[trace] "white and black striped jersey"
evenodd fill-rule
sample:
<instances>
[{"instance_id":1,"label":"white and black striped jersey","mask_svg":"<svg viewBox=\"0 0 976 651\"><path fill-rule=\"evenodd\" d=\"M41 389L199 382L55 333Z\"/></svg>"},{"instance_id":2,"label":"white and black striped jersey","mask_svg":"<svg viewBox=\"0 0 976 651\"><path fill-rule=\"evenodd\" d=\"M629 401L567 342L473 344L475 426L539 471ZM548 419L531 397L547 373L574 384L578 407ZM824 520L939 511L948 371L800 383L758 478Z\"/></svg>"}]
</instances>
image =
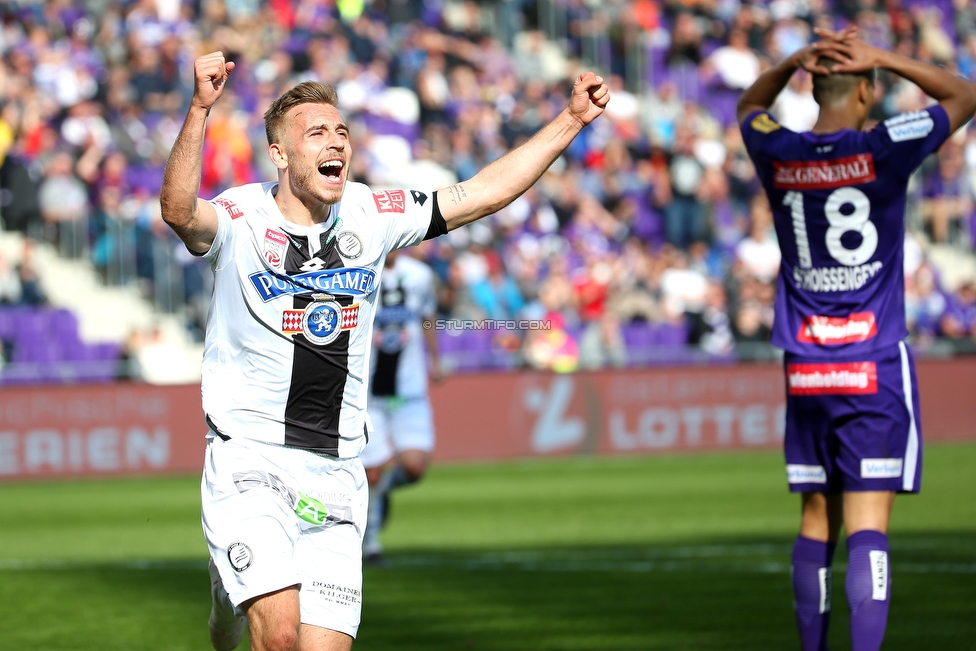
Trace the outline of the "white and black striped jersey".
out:
<instances>
[{"instance_id":1,"label":"white and black striped jersey","mask_svg":"<svg viewBox=\"0 0 976 651\"><path fill-rule=\"evenodd\" d=\"M436 205L436 196L417 191L395 190L373 192L365 185L349 182L328 221L309 228L286 222L274 200L277 182L233 187L212 200L220 220L215 240L205 256L214 270L214 291L207 323L202 380L203 407L209 424L221 437L242 437L269 443L302 448L342 458L357 456L365 444L367 386L373 313L387 253L447 231Z\"/></svg>"},{"instance_id":2,"label":"white and black striped jersey","mask_svg":"<svg viewBox=\"0 0 976 651\"><path fill-rule=\"evenodd\" d=\"M424 263L401 254L394 261L392 266L385 269L374 319L372 365L370 384L371 395L385 397L422 398L427 396L427 367L422 320L436 316L437 298L433 271Z\"/></svg>"}]
</instances>

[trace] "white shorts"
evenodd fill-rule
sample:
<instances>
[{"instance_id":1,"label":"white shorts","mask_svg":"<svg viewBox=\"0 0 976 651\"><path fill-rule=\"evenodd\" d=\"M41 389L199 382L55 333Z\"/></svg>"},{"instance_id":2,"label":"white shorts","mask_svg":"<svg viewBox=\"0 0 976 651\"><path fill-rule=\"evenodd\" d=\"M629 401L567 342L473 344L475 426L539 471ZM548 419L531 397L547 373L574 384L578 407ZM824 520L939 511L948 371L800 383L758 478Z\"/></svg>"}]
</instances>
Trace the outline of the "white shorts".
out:
<instances>
[{"instance_id":1,"label":"white shorts","mask_svg":"<svg viewBox=\"0 0 976 651\"><path fill-rule=\"evenodd\" d=\"M364 469L358 458L336 459L293 448L287 448L238 438L225 441L211 434L207 445L201 489L203 530L209 549L231 601L237 606L252 598L300 584L300 622L356 636L360 622L362 586L362 537L365 527L368 492Z\"/></svg>"},{"instance_id":2,"label":"white shorts","mask_svg":"<svg viewBox=\"0 0 976 651\"><path fill-rule=\"evenodd\" d=\"M381 466L391 459L395 453L404 450L419 450L430 453L434 448L435 438L432 412L429 401L426 397L414 398L388 398L369 396L367 411L374 430L369 435L369 440L360 456L365 467L370 468Z\"/></svg>"}]
</instances>

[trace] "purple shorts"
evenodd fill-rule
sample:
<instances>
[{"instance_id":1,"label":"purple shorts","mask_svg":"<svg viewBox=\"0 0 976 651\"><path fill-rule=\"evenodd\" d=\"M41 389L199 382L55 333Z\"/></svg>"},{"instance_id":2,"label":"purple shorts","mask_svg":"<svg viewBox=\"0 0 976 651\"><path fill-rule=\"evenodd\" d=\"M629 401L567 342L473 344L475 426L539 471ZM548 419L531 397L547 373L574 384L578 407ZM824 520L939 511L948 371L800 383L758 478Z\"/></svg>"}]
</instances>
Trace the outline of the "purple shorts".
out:
<instances>
[{"instance_id":1,"label":"purple shorts","mask_svg":"<svg viewBox=\"0 0 976 651\"><path fill-rule=\"evenodd\" d=\"M787 354L785 360L787 395L785 453L788 481L791 492L891 491L917 493L920 489L922 458L922 440L918 408L918 390L913 358L907 346L902 341L896 346L871 354L869 359L832 358L828 361Z\"/></svg>"}]
</instances>

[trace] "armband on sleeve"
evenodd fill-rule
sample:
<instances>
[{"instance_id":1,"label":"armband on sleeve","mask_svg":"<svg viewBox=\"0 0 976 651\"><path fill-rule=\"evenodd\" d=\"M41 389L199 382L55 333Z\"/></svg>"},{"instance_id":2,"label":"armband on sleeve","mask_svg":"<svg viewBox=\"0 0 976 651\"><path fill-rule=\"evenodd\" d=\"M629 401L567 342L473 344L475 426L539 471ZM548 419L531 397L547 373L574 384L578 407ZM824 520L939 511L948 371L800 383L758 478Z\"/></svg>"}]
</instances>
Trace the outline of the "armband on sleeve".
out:
<instances>
[{"instance_id":1,"label":"armband on sleeve","mask_svg":"<svg viewBox=\"0 0 976 651\"><path fill-rule=\"evenodd\" d=\"M432 197L433 203L431 221L428 229L423 239L428 240L446 234L448 231L445 218L441 214L437 198L437 193L435 190Z\"/></svg>"}]
</instances>

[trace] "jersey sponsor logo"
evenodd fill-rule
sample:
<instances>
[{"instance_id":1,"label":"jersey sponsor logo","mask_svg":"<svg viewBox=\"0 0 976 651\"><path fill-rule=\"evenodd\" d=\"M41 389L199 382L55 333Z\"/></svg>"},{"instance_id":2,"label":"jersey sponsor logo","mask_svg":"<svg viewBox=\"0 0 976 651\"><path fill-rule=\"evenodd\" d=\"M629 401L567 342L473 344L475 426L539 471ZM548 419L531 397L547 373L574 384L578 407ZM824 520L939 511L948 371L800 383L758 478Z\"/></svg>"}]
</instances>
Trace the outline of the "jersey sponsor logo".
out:
<instances>
[{"instance_id":1,"label":"jersey sponsor logo","mask_svg":"<svg viewBox=\"0 0 976 651\"><path fill-rule=\"evenodd\" d=\"M330 229L326 240L324 245L328 245L334 238L336 234L342 226L343 221L341 217L337 217L335 223Z\"/></svg>"},{"instance_id":2,"label":"jersey sponsor logo","mask_svg":"<svg viewBox=\"0 0 976 651\"><path fill-rule=\"evenodd\" d=\"M253 554L250 548L245 544L241 542L234 542L228 548L227 553L228 559L233 568L239 573L247 570L251 565L253 561Z\"/></svg>"},{"instance_id":3,"label":"jersey sponsor logo","mask_svg":"<svg viewBox=\"0 0 976 651\"><path fill-rule=\"evenodd\" d=\"M811 483L826 484L827 478L825 470L822 466L816 465L787 464L786 468L789 484Z\"/></svg>"},{"instance_id":4,"label":"jersey sponsor logo","mask_svg":"<svg viewBox=\"0 0 976 651\"><path fill-rule=\"evenodd\" d=\"M790 190L805 190L828 189L870 182L876 178L872 154L867 153L830 160L820 161L773 161L774 175L773 183L775 187Z\"/></svg>"},{"instance_id":5,"label":"jersey sponsor logo","mask_svg":"<svg viewBox=\"0 0 976 651\"><path fill-rule=\"evenodd\" d=\"M373 197L378 212L383 213L393 212L400 213L405 213L405 194L403 190L385 190L387 191L374 192Z\"/></svg>"},{"instance_id":6,"label":"jersey sponsor logo","mask_svg":"<svg viewBox=\"0 0 976 651\"><path fill-rule=\"evenodd\" d=\"M288 238L283 233L267 228L264 240L264 256L268 263L275 267L280 267L283 261L288 242Z\"/></svg>"},{"instance_id":7,"label":"jersey sponsor logo","mask_svg":"<svg viewBox=\"0 0 976 651\"><path fill-rule=\"evenodd\" d=\"M283 310L281 331L287 335L302 333L310 342L320 345L326 345L333 342L339 335L341 331L353 329L358 325L359 303L343 307L333 300L329 299L312 302L303 310Z\"/></svg>"},{"instance_id":8,"label":"jersey sponsor logo","mask_svg":"<svg viewBox=\"0 0 976 651\"><path fill-rule=\"evenodd\" d=\"M788 364L787 371L788 390L790 395L864 395L877 393L877 370L874 362L850 362L846 363L798 363Z\"/></svg>"},{"instance_id":9,"label":"jersey sponsor logo","mask_svg":"<svg viewBox=\"0 0 976 651\"><path fill-rule=\"evenodd\" d=\"M342 257L349 259L355 259L362 255L364 248L362 242L356 233L349 231L343 231L336 236L336 244L338 251Z\"/></svg>"},{"instance_id":10,"label":"jersey sponsor logo","mask_svg":"<svg viewBox=\"0 0 976 651\"><path fill-rule=\"evenodd\" d=\"M798 288L810 292L820 292L853 291L861 288L882 269L883 263L878 261L849 267L821 267L808 269L794 268L793 273L793 279Z\"/></svg>"},{"instance_id":11,"label":"jersey sponsor logo","mask_svg":"<svg viewBox=\"0 0 976 651\"><path fill-rule=\"evenodd\" d=\"M873 459L861 459L861 478L897 478L902 476L903 464L903 459L899 458L877 458Z\"/></svg>"},{"instance_id":12,"label":"jersey sponsor logo","mask_svg":"<svg viewBox=\"0 0 976 651\"><path fill-rule=\"evenodd\" d=\"M886 129L892 142L900 142L924 138L930 134L934 128L934 121L929 117L894 126L890 126Z\"/></svg>"},{"instance_id":13,"label":"jersey sponsor logo","mask_svg":"<svg viewBox=\"0 0 976 651\"><path fill-rule=\"evenodd\" d=\"M227 212L232 220L243 216L243 211L237 206L235 202L225 198L217 198L212 200L213 203L222 206Z\"/></svg>"},{"instance_id":14,"label":"jersey sponsor logo","mask_svg":"<svg viewBox=\"0 0 976 651\"><path fill-rule=\"evenodd\" d=\"M279 497L302 519L314 525L322 525L327 522L340 523L353 523L352 508L348 505L351 500L349 494L337 493L319 493L317 498L305 494L290 487L276 475L257 469L233 474L234 483L240 493L255 489L268 488ZM341 502L341 504L325 503L323 499L332 502Z\"/></svg>"},{"instance_id":15,"label":"jersey sponsor logo","mask_svg":"<svg viewBox=\"0 0 976 651\"><path fill-rule=\"evenodd\" d=\"M806 316L797 335L797 342L825 345L854 343L865 341L877 335L877 328L875 316L873 312L852 313L849 317Z\"/></svg>"},{"instance_id":16,"label":"jersey sponsor logo","mask_svg":"<svg viewBox=\"0 0 976 651\"><path fill-rule=\"evenodd\" d=\"M884 123L886 127L889 127L930 117L928 110L924 109L923 110L913 111L899 114L888 119Z\"/></svg>"},{"instance_id":17,"label":"jersey sponsor logo","mask_svg":"<svg viewBox=\"0 0 976 651\"><path fill-rule=\"evenodd\" d=\"M750 124L753 129L762 133L768 134L782 127L767 113L761 113L752 120Z\"/></svg>"},{"instance_id":18,"label":"jersey sponsor logo","mask_svg":"<svg viewBox=\"0 0 976 651\"><path fill-rule=\"evenodd\" d=\"M364 296L374 292L375 272L369 269L354 267L344 267L336 269L318 269L291 276L285 276L264 271L254 273L248 277L264 303L281 296L312 292L321 292L339 295Z\"/></svg>"}]
</instances>

